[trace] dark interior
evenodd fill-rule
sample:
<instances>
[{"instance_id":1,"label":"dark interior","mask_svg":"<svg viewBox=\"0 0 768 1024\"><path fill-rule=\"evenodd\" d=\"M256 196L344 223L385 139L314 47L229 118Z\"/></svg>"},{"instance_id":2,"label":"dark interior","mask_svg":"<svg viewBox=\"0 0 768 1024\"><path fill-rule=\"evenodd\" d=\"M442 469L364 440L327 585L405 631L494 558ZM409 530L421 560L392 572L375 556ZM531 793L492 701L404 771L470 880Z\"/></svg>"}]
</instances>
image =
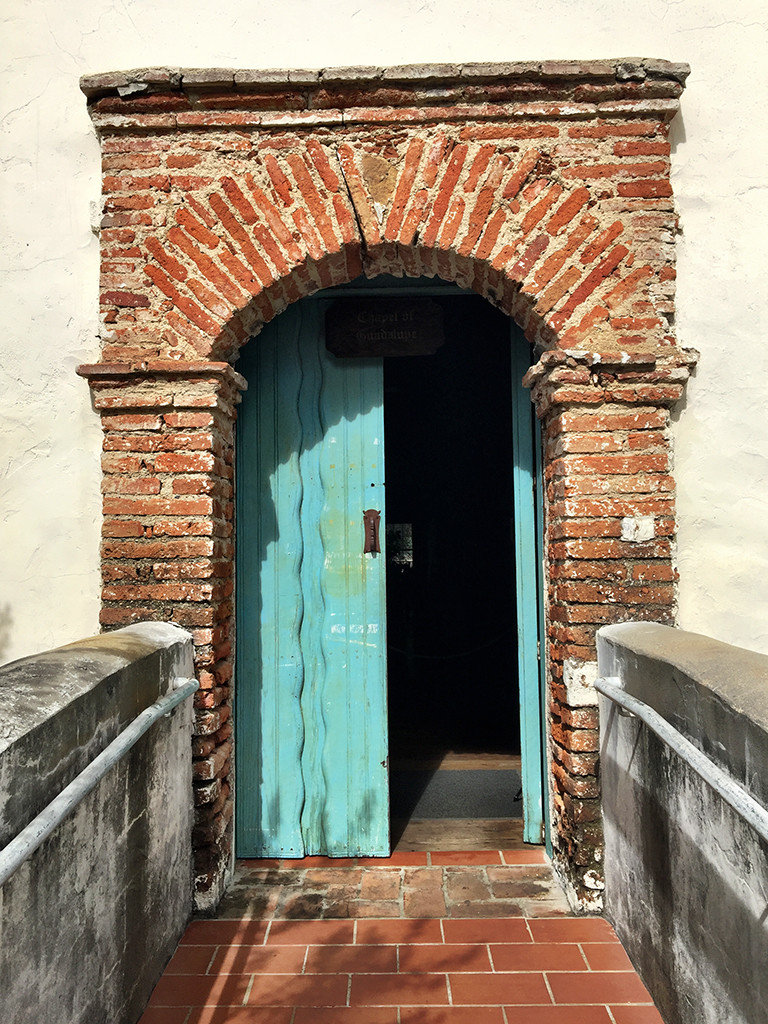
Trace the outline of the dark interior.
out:
<instances>
[{"instance_id":1,"label":"dark interior","mask_svg":"<svg viewBox=\"0 0 768 1024\"><path fill-rule=\"evenodd\" d=\"M388 567L387 619L390 749L393 766L404 759L438 757L445 752L520 753L513 524L510 321L478 296L434 298L444 311L445 344L433 355L384 359ZM412 565L408 563L407 524L412 528Z\"/></svg>"}]
</instances>

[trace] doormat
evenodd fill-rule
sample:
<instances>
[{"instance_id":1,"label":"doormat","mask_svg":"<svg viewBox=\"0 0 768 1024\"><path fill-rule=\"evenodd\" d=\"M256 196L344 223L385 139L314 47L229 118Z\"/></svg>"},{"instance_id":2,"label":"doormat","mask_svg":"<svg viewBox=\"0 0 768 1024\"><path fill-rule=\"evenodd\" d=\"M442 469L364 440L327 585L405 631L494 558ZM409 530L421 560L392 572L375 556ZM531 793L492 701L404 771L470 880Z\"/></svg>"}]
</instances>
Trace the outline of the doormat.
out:
<instances>
[{"instance_id":1,"label":"doormat","mask_svg":"<svg viewBox=\"0 0 768 1024\"><path fill-rule=\"evenodd\" d=\"M499 770L393 770L390 777L390 815L395 819L468 818L522 818L521 776L519 771L511 769Z\"/></svg>"}]
</instances>

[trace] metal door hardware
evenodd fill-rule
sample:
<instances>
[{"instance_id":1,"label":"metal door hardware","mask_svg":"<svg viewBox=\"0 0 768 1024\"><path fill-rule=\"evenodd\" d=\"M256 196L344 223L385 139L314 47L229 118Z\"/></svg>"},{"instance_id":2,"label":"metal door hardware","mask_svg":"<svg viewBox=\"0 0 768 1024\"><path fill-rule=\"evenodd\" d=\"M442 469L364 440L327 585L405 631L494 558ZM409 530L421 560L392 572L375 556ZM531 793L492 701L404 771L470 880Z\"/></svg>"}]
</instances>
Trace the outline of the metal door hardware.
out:
<instances>
[{"instance_id":1,"label":"metal door hardware","mask_svg":"<svg viewBox=\"0 0 768 1024\"><path fill-rule=\"evenodd\" d=\"M363 511L365 541L364 548L364 553L380 553L379 529L381 516L380 511L373 509Z\"/></svg>"}]
</instances>

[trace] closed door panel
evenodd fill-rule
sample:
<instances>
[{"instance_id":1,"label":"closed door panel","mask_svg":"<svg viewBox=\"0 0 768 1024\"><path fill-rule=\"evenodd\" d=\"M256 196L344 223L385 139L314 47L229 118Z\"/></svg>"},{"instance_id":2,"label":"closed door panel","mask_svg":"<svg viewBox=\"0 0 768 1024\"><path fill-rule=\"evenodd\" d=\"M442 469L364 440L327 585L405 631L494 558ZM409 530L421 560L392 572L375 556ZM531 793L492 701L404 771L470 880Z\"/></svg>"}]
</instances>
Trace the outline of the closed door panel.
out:
<instances>
[{"instance_id":1,"label":"closed door panel","mask_svg":"<svg viewBox=\"0 0 768 1024\"><path fill-rule=\"evenodd\" d=\"M239 367L249 381L240 416L238 443L238 509L237 844L239 856L375 855L389 852L385 645L385 553L364 553L363 510L373 508L383 513L383 396L381 360L338 360L324 349L321 302L308 300L290 308L251 342Z\"/></svg>"}]
</instances>

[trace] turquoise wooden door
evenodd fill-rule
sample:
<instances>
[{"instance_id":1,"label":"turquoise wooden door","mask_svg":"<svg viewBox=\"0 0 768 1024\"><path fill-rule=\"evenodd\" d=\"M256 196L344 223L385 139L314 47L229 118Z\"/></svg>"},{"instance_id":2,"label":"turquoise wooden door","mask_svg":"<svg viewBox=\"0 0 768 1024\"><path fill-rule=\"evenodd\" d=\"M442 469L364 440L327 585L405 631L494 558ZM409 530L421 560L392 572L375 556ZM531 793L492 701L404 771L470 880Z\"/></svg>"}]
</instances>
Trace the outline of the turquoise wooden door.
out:
<instances>
[{"instance_id":1,"label":"turquoise wooden door","mask_svg":"<svg viewBox=\"0 0 768 1024\"><path fill-rule=\"evenodd\" d=\"M520 703L521 766L524 832L524 842L539 844L544 838L543 780L546 767L542 740L543 700L541 624L543 620L542 589L540 578L542 530L541 502L542 498L541 469L535 453L541 450L540 435L527 390L522 386L522 379L530 364L530 350L519 328L512 323L511 332L512 355L513 477L515 517L514 529L516 576L518 655L518 672Z\"/></svg>"},{"instance_id":2,"label":"turquoise wooden door","mask_svg":"<svg viewBox=\"0 0 768 1024\"><path fill-rule=\"evenodd\" d=\"M250 382L238 428L238 614L237 735L238 760L237 855L271 857L386 855L389 851L385 636L385 566L383 526L380 554L364 553L363 511L372 508L384 513L384 455L382 361L337 359L324 348L323 302L306 300L289 308L249 344L238 368Z\"/></svg>"}]
</instances>

